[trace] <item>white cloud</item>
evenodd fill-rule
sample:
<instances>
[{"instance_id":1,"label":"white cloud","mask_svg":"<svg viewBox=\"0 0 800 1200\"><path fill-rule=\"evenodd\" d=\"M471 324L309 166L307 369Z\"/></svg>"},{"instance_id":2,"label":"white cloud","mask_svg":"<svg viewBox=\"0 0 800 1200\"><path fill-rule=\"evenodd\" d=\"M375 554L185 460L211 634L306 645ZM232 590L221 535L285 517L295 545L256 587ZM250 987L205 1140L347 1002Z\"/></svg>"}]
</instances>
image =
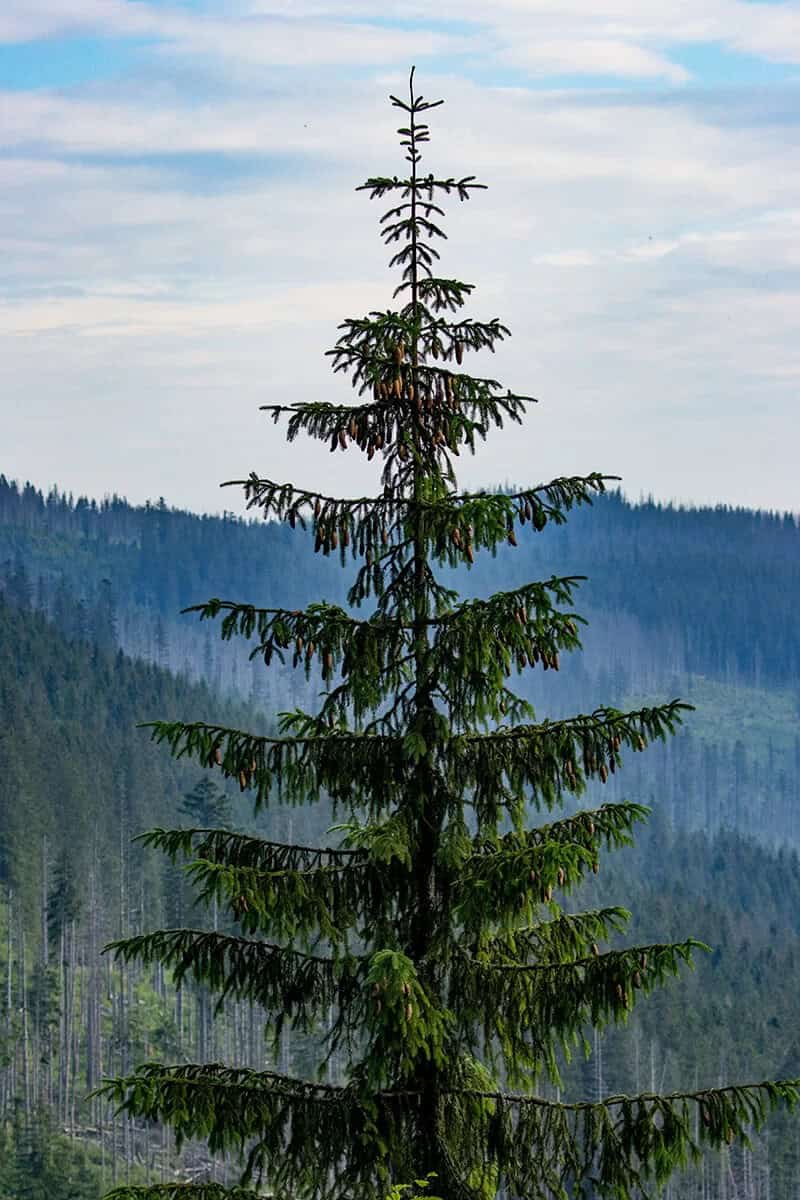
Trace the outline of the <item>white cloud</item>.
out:
<instances>
[{"instance_id":1,"label":"white cloud","mask_svg":"<svg viewBox=\"0 0 800 1200\"><path fill-rule=\"evenodd\" d=\"M535 255L533 261L549 267L580 267L626 263L656 262L669 257L680 259L683 270L688 264L701 265L707 269L723 268L744 278L769 273L774 277L781 273L800 270L800 246L796 231L800 221L800 211L780 211L746 219L736 227L724 229L687 230L667 239L650 236L645 240L627 245L621 244L603 251L578 247L560 252Z\"/></svg>"},{"instance_id":2,"label":"white cloud","mask_svg":"<svg viewBox=\"0 0 800 1200\"><path fill-rule=\"evenodd\" d=\"M551 0L495 0L490 9L480 0L440 0L433 13L429 4L390 0L381 6L379 23L372 2L297 3L293 0L272 0L268 3L213 3L205 10L191 12L177 4L157 4L143 0L78 0L67 6L60 0L7 0L0 15L0 43L87 33L119 37L142 36L159 39L163 50L185 57L198 56L220 64L307 66L326 64L373 65L435 55L495 53L534 73L606 73L624 78L662 78L678 84L687 78L686 69L668 59L668 48L712 42L739 52L788 63L800 63L800 6L796 0L768 5L741 0L672 0L668 5L659 0L570 0L555 6ZM458 35L444 30L448 22L457 23Z\"/></svg>"},{"instance_id":3,"label":"white cloud","mask_svg":"<svg viewBox=\"0 0 800 1200\"><path fill-rule=\"evenodd\" d=\"M530 45L531 63L536 71L546 65L546 57L536 60L536 42L555 43L559 52L552 57L553 69L562 74L565 70L597 72L598 59L618 68L621 76L671 78L678 83L684 78L679 68L660 57L667 48L713 43L741 53L760 55L782 62L800 63L800 5L794 0L778 4L755 3L750 0L674 0L667 4L660 0L569 0L555 5L551 0L495 0L490 9L482 0L438 0L435 13L437 22L470 22L490 35L489 45L504 46L524 62ZM375 10L372 2L335 1L304 6L304 11L317 17L370 19ZM381 6L381 16L387 20L416 20L422 25L432 17L430 5L421 0L389 0ZM296 11L296 6L289 0L282 4L252 2L246 11L253 13ZM569 43L575 51L569 56Z\"/></svg>"},{"instance_id":4,"label":"white cloud","mask_svg":"<svg viewBox=\"0 0 800 1200\"><path fill-rule=\"evenodd\" d=\"M184 22L172 28L173 36L166 50L186 56L198 55L220 64L233 62L240 65L308 67L335 64L362 66L458 53L471 50L472 43L469 38L449 36L423 29L407 31L362 23L323 22L294 15L290 18L271 15L258 19Z\"/></svg>"},{"instance_id":5,"label":"white cloud","mask_svg":"<svg viewBox=\"0 0 800 1200\"><path fill-rule=\"evenodd\" d=\"M324 320L332 325L341 317L343 308L359 310L367 293L378 290L378 282L354 280L346 285L318 283L305 286L276 288L266 295L262 292L216 302L207 297L200 303L177 299L163 300L166 287L157 283L102 283L89 295L0 301L0 336L33 337L42 333L64 333L78 337L148 337L195 338L225 331L243 333Z\"/></svg>"},{"instance_id":6,"label":"white cloud","mask_svg":"<svg viewBox=\"0 0 800 1200\"><path fill-rule=\"evenodd\" d=\"M121 36L156 34L163 26L159 11L155 6L133 0L70 0L69 4L61 0L6 0L0 12L0 42L10 43L32 41L37 39L86 33L103 33Z\"/></svg>"},{"instance_id":7,"label":"white cloud","mask_svg":"<svg viewBox=\"0 0 800 1200\"><path fill-rule=\"evenodd\" d=\"M596 253L589 250L576 249L557 252L534 255L532 262L546 266L573 268L583 268L593 266L599 261L599 257Z\"/></svg>"},{"instance_id":8,"label":"white cloud","mask_svg":"<svg viewBox=\"0 0 800 1200\"><path fill-rule=\"evenodd\" d=\"M621 471L630 490L796 507L795 400L800 340L800 163L794 127L774 120L766 103L685 88L685 72L670 59L676 46L709 41L794 62L796 4L768 8L733 0L692 2L501 0L490 10L469 0L441 0L436 17L461 21L455 32L429 26L430 6L384 5L382 16L419 18L422 31L375 26L367 4L303 4L300 26L295 4L209 6L209 15L139 3L11 3L0 14L0 38L52 35L67 28L158 37L145 72L110 86L0 94L0 246L7 289L0 313L5 472L101 493L116 487L136 497L161 494L200 507L221 507L215 481L256 467L281 477L288 470L283 442L256 412L268 399L350 395L343 382L331 382L323 354L341 317L389 305L391 286L376 228L379 209L351 190L368 172L400 169L386 93L403 89L411 56L432 54L419 68L420 87L449 101L434 117L430 162L448 172L475 171L492 187L471 205L449 207L443 266L479 283L472 312L506 318L517 336L489 369L543 399L527 430L494 440L464 475L483 482L597 468ZM368 485L373 474L354 459L295 444L291 472L342 489ZM625 78L628 91L544 91L540 80L553 71ZM538 88L503 87L513 57L516 83L528 72ZM737 469L753 452L768 455L767 468ZM469 72L490 73L496 87L469 81ZM660 85L637 92L637 79Z\"/></svg>"},{"instance_id":9,"label":"white cloud","mask_svg":"<svg viewBox=\"0 0 800 1200\"><path fill-rule=\"evenodd\" d=\"M508 64L529 69L532 74L563 74L604 75L621 78L662 78L677 84L689 80L689 73L663 56L632 43L605 37L589 39L572 36L555 39L541 39L533 35L519 40L500 54L500 59Z\"/></svg>"},{"instance_id":10,"label":"white cloud","mask_svg":"<svg viewBox=\"0 0 800 1200\"><path fill-rule=\"evenodd\" d=\"M732 48L754 55L763 56L779 62L796 63L800 61L800 8L795 4L773 4L768 7L762 4L752 3L746 6L740 6L727 37L720 39L729 43Z\"/></svg>"}]
</instances>

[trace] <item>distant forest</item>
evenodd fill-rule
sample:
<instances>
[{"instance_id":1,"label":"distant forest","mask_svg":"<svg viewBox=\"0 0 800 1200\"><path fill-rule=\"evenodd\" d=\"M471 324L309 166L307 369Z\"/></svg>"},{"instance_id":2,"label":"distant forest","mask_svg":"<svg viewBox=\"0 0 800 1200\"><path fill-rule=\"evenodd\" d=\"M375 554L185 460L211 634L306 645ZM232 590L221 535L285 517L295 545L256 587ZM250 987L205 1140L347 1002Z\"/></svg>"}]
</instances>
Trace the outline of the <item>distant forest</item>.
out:
<instances>
[{"instance_id":1,"label":"distant forest","mask_svg":"<svg viewBox=\"0 0 800 1200\"><path fill-rule=\"evenodd\" d=\"M695 509L629 501L614 493L572 513L564 527L552 527L451 577L452 585L469 597L556 575L587 576L577 594L576 610L589 620L581 633L584 652L565 658L558 673L526 672L517 683L544 717L639 699L685 698L698 706L679 738L630 765L611 790L658 795L682 826L709 830L731 827L777 844L798 842L800 671L800 530L796 517L725 508ZM316 554L303 530L233 517L202 517L158 504L135 507L116 497L98 502L18 486L0 475L0 585L9 601L43 612L63 634L158 665L271 715L299 704L314 708L316 683L275 663L268 671L246 644L221 642L217 626L180 610L215 596L266 606L302 607L316 598L344 604L354 565Z\"/></svg>"},{"instance_id":2,"label":"distant forest","mask_svg":"<svg viewBox=\"0 0 800 1200\"><path fill-rule=\"evenodd\" d=\"M150 1054L197 1060L225 1057L259 1066L268 1060L261 1032L266 1016L233 1004L214 1022L209 996L187 984L179 993L159 970L115 966L98 952L108 939L153 926L214 921L216 914L192 909L181 872L129 840L150 825L192 824L199 772L152 746L136 722L175 715L268 730L277 711L314 700L307 682L220 642L218 629L179 610L213 596L298 607L321 597L343 604L351 571L314 553L303 532L229 517L199 517L159 504L134 508L118 498L96 503L19 487L0 476L0 1200L23 1194L23 1181L54 1154L72 1166L52 1175L47 1198L95 1197L116 1178L163 1178L173 1151L159 1130L138 1128L83 1100L102 1074L125 1070ZM795 518L727 509L695 510L627 501L613 494L569 521L459 575L453 584L470 596L561 573L587 575L576 608L589 619L584 654L536 678L530 694L541 715L646 697L681 695L698 706L680 737L628 762L588 803L627 797L653 806L636 848L609 857L575 904L631 903L635 938L695 935L713 946L694 974L638 1008L629 1034L598 1039L592 1059L571 1066L567 1085L593 1095L616 1090L800 1074L800 1013L794 981L800 964L798 668L800 664L800 532ZM671 1186L672 1198L782 1200L797 1193L800 1159L795 1128L776 1124L766 1139ZM214 794L209 820L311 843L329 838L329 806L267 810L256 822L237 792ZM183 1168L224 1177L226 1168L189 1146ZM304 1039L284 1037L280 1052L285 1063L304 1059Z\"/></svg>"},{"instance_id":3,"label":"distant forest","mask_svg":"<svg viewBox=\"0 0 800 1200\"><path fill-rule=\"evenodd\" d=\"M500 582L510 588L529 580L573 573L588 576L579 596L578 609L592 619L583 666L592 676L605 671L625 691L694 674L761 687L797 687L800 676L800 632L795 604L800 588L800 530L796 516L730 508L687 508L650 502L634 504L615 493L598 499L591 509L576 509L562 528L549 527L514 550L508 548L459 575L455 583L464 596L487 594ZM111 637L132 653L196 675L213 675L240 694L248 682L237 668L218 661L216 638L206 629L200 639L180 610L216 595L262 605L302 605L321 597L344 604L350 572L339 568L338 558L312 554L302 531L233 516L207 517L169 508L164 501L136 507L116 497L98 502L19 486L0 474L0 558L8 586L25 591L69 636L80 635L90 623L94 640Z\"/></svg>"}]
</instances>

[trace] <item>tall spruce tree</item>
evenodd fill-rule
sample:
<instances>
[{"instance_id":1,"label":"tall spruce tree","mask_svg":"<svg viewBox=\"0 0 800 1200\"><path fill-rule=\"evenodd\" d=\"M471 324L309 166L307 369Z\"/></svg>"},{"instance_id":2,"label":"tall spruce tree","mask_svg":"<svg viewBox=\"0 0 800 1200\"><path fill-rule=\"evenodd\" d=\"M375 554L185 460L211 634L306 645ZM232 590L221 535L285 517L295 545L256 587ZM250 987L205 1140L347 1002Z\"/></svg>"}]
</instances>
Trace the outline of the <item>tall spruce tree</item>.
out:
<instances>
[{"instance_id":1,"label":"tall spruce tree","mask_svg":"<svg viewBox=\"0 0 800 1200\"><path fill-rule=\"evenodd\" d=\"M520 422L528 398L461 369L464 353L490 350L510 332L499 320L477 321L460 315L473 286L438 273L443 199L467 200L480 185L473 176L438 179L420 166L431 104L415 93L412 71L408 99L390 98L403 115L404 175L369 178L361 189L391 204L380 224L401 279L394 293L398 307L346 320L331 354L334 371L347 373L362 400L350 407L318 402L265 406L292 441L301 433L382 459L382 495L345 500L251 475L243 484L249 504L271 519L312 528L316 551L358 560L348 611L324 602L293 612L213 599L197 609L203 618L220 618L222 637L254 638L265 664L288 653L307 676L319 669L325 688L318 712L285 714L277 737L265 737L206 723L155 723L154 739L253 790L257 807L277 797L293 804L329 800L341 822L336 848L273 843L219 829L152 831L145 840L174 857L186 855L200 894L221 907L235 933L177 929L145 934L114 945L124 959L155 960L227 997L258 1002L272 1015L276 1037L285 1026L319 1035L321 1065L335 1052L348 1063L342 1082L322 1082L224 1065L146 1065L104 1089L126 1112L173 1126L177 1138L206 1138L212 1151L243 1154L242 1196L265 1185L274 1195L375 1200L397 1183L435 1172L435 1190L446 1200L488 1200L492 1197L630 1196L712 1147L743 1138L779 1103L796 1104L799 1080L564 1104L557 1097L560 1057L587 1046L586 1030L626 1019L635 1000L680 971L699 942L599 950L622 930L629 915L619 906L574 914L558 901L599 865L601 849L623 846L647 810L635 803L608 804L537 825L532 814L554 808L620 767L623 750L637 753L674 731L686 706L677 701L628 713L607 707L564 720L539 719L509 685L524 669L558 670L560 652L578 649L580 620L571 607L578 578L554 578L462 603L440 572L473 561L474 553L536 533L604 490L602 475L562 478L512 494L458 491L452 460L506 420ZM150 1188L150 1193L198 1197L219 1196L220 1184Z\"/></svg>"}]
</instances>

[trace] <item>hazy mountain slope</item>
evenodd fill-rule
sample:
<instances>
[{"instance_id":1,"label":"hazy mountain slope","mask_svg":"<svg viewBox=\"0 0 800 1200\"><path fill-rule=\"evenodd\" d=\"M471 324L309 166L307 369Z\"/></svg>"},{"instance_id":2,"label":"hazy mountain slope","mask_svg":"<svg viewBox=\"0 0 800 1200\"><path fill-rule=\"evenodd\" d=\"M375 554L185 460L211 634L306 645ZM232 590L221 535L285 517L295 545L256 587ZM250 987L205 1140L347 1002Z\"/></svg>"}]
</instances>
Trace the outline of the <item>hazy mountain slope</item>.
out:
<instances>
[{"instance_id":1,"label":"hazy mountain slope","mask_svg":"<svg viewBox=\"0 0 800 1200\"><path fill-rule=\"evenodd\" d=\"M633 505L614 494L572 514L566 525L520 539L520 548L478 558L474 569L456 574L452 583L471 596L558 573L588 575L577 596L577 610L588 617L583 653L563 658L560 673L526 672L517 682L543 716L590 709L602 703L681 696L699 706L680 740L633 761L609 790L659 798L679 825L711 830L729 825L772 841L797 840L800 688L800 531L794 518L729 509L682 509L648 503ZM227 690L270 713L299 704L313 707L320 686L287 669L249 661L247 645L220 642L217 626L180 614L181 607L215 595L269 605L299 606L320 597L343 603L354 565L316 555L302 530L169 510L164 503L136 508L117 498L99 503L18 488L0 476L0 584L11 599L39 606L68 636L84 638L208 681L217 692Z\"/></svg>"},{"instance_id":2,"label":"hazy mountain slope","mask_svg":"<svg viewBox=\"0 0 800 1200\"><path fill-rule=\"evenodd\" d=\"M190 1057L225 1052L228 1034L215 1044L210 1031L208 1001L190 992L180 1004L162 972L115 977L92 968L100 943L121 931L172 923L177 884L158 856L130 849L129 836L151 824L178 821L177 801L197 780L197 770L174 762L134 726L152 716L202 717L251 726L265 720L256 712L148 663L129 660L110 645L124 605L100 607L100 645L66 636L40 613L15 602L38 594L12 562L0 606L0 861L0 974L14 979L14 1008L7 1015L0 997L0 1081L11 1096L24 1078L25 1019L32 1049L57 1066L67 1051L76 1056L81 1089L99 1061L124 1064L147 1054L150 1046L170 1056L179 1044ZM800 1012L795 984L800 955L800 874L795 854L773 852L731 832L709 836L701 830L735 824L775 838L800 804L792 692L692 678L689 697L701 705L694 730L666 745L629 758L625 770L597 792L597 802L623 795L653 803L652 829L643 830L637 848L603 858L601 871L573 901L586 906L621 902L635 912L628 941L698 936L713 947L710 956L698 955L698 970L641 1004L626 1035L611 1030L588 1063L578 1060L567 1071L566 1087L591 1094L655 1085L670 1087L798 1073ZM791 1196L798 1171L795 1133L777 1125L750 1165L736 1158L733 1171L769 1168L773 1199ZM324 806L269 812L260 821L269 834L310 842L325 837L330 818ZM50 972L63 991L43 1007L43 978L38 972L44 898L52 931ZM541 685L567 693L605 680L579 668L539 677ZM721 1164L706 1181L706 1197L724 1196L730 1165ZM100 1033L91 1034L82 1006L97 1002ZM89 637L94 617L87 601L79 627ZM252 814L240 803L237 820L249 825ZM60 582L62 604L71 602L67 581ZM234 1013L230 1029L244 1029L243 1019ZM49 879L43 896L42 869L46 859ZM762 735L777 729L772 750ZM59 935L65 962L55 963ZM733 728L726 719L726 706L736 715ZM42 539L48 556L55 542Z\"/></svg>"},{"instance_id":3,"label":"hazy mountain slope","mask_svg":"<svg viewBox=\"0 0 800 1200\"><path fill-rule=\"evenodd\" d=\"M147 733L136 724L147 719L183 716L263 723L263 719L233 702L214 698L205 686L178 679L152 665L127 659L122 653L64 637L41 613L14 607L0 596L0 880L21 891L30 905L37 904L44 837L47 856L55 862L66 853L74 879L84 881L94 869L99 890L118 904L120 859L134 854L143 877L149 906L159 903L160 885L149 857L129 848L129 838L152 825L176 821L178 800L197 781L198 769L174 760L150 744Z\"/></svg>"},{"instance_id":4,"label":"hazy mountain slope","mask_svg":"<svg viewBox=\"0 0 800 1200\"><path fill-rule=\"evenodd\" d=\"M633 504L614 494L572 514L566 525L521 539L518 550L505 549L496 559L480 555L474 569L458 574L457 586L470 596L558 573L587 575L577 606L595 615L596 632L587 635L587 669L594 675L601 667L627 675L635 687L647 679L689 672L759 686L795 686L800 673L800 626L795 615L800 588L800 528L793 517L729 509L686 509L649 503ZM158 618L171 643L177 635L179 609L216 595L263 605L300 606L315 598L343 601L353 569L341 570L337 559L314 556L302 531L236 519L203 517L159 506L133 507L120 500L74 502L54 492L47 497L29 487L21 490L0 476L0 564L5 563L4 575L21 569L34 596L38 593L58 620L68 619L58 606L58 585L61 580L98 620L110 607L117 615L121 640L141 640L136 652L158 653ZM172 666L182 668L183 643L160 648ZM204 670L202 637L189 657L197 670Z\"/></svg>"}]
</instances>

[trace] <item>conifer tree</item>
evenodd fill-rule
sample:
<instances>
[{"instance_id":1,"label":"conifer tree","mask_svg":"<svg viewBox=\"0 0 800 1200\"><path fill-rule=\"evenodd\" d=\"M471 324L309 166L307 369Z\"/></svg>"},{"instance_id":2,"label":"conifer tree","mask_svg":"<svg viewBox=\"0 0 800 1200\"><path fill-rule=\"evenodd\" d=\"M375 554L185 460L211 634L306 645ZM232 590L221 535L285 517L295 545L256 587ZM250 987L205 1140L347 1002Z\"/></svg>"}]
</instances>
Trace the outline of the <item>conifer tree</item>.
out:
<instances>
[{"instance_id":1,"label":"conifer tree","mask_svg":"<svg viewBox=\"0 0 800 1200\"><path fill-rule=\"evenodd\" d=\"M557 523L604 491L604 476L566 477L510 494L458 491L453 460L506 421L520 422L528 398L461 367L464 355L492 349L510 333L501 322L462 316L473 286L438 271L444 201L470 199L480 185L473 176L438 178L421 166L431 103L415 93L412 71L408 99L390 98L403 115L404 174L369 178L361 189L390 205L380 224L399 276L394 307L345 320L331 354L333 370L348 374L360 399L344 407L322 401L265 406L292 442L301 433L382 462L382 494L346 500L253 475L242 482L249 505L267 518L311 529L316 551L357 561L348 610L321 602L298 612L212 598L196 611L221 622L221 636L253 639L264 663L286 656L308 676L319 670L325 689L318 711L285 713L277 736L266 737L209 723L156 722L152 737L254 792L255 804L331 802L340 823L335 847L279 844L219 829L153 830L145 841L174 857L189 856L191 876L205 901L218 903L236 933L179 929L143 934L113 946L124 959L155 960L229 998L252 1000L271 1013L276 1038L285 1026L319 1035L321 1068L334 1052L348 1064L341 1082L326 1082L219 1064L146 1065L103 1089L129 1114L170 1124L179 1139L206 1138L211 1150L243 1155L242 1196L268 1186L271 1195L376 1200L396 1185L434 1173L434 1191L446 1200L488 1200L492 1197L632 1196L712 1147L743 1138L778 1104L796 1104L800 1080L566 1103L557 1098L561 1057L587 1048L586 1030L626 1020L633 1004L690 962L696 941L612 949L629 915L619 906L573 914L559 903L600 861L601 851L625 845L647 810L633 802L536 819L620 768L623 752L638 753L674 731L686 706L677 701L626 713L607 707L559 721L539 718L511 686L523 669L558 670L560 654L578 649L581 618L571 609L579 577L549 579L462 603L440 571L472 563L474 555ZM212 1199L225 1189L200 1183L149 1192Z\"/></svg>"},{"instance_id":2,"label":"conifer tree","mask_svg":"<svg viewBox=\"0 0 800 1200\"><path fill-rule=\"evenodd\" d=\"M193 789L184 795L178 810L197 827L206 828L229 828L232 815L230 798L209 776L203 775L198 781Z\"/></svg>"}]
</instances>

